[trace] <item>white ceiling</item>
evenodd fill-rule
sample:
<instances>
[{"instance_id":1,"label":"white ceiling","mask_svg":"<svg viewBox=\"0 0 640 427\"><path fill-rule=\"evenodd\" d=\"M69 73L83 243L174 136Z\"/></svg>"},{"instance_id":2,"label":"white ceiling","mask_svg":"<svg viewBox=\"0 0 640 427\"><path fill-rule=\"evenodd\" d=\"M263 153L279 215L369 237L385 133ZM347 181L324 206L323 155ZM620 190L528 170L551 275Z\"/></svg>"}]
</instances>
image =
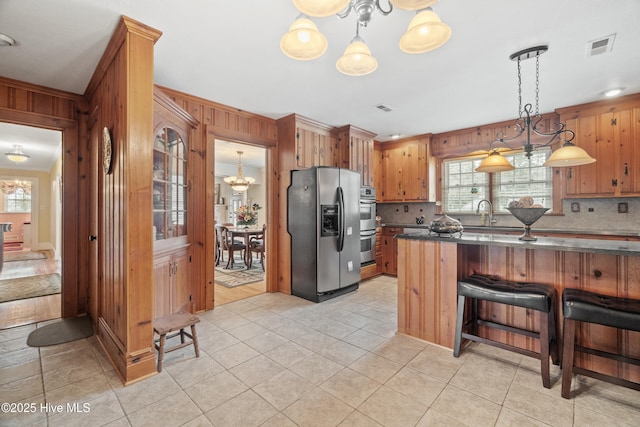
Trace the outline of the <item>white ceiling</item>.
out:
<instances>
[{"instance_id":1,"label":"white ceiling","mask_svg":"<svg viewBox=\"0 0 640 427\"><path fill-rule=\"evenodd\" d=\"M56 160L61 155L62 136L61 132L52 130L29 127L5 123L0 122L0 169L15 169L41 171L50 171ZM13 151L15 144L22 145L22 151L31 157L24 162L17 164L9 160L3 153Z\"/></svg>"},{"instance_id":2,"label":"white ceiling","mask_svg":"<svg viewBox=\"0 0 640 427\"><path fill-rule=\"evenodd\" d=\"M189 0L0 0L0 31L16 39L18 46L0 48L0 75L79 94L83 93L121 15L125 15L164 32L155 47L155 83L275 119L294 112L333 126L350 124L375 132L383 142L396 133L405 136L446 131L516 118L518 110L516 64L508 59L511 52L546 43L550 50L540 58L540 112L549 112L557 108L603 99L602 91L612 87L626 87L624 94L640 93L640 0L535 0L439 1L433 9L452 29L452 38L439 49L423 55L407 55L398 49L398 42L414 13L395 9L388 17L375 13L371 24L360 32L380 65L370 76L351 77L340 74L334 64L354 35L355 18L313 18L330 43L327 52L320 59L304 62L292 60L281 53L278 42L298 14L290 0L245 0L241 1ZM598 56L587 56L588 41L616 34L612 51ZM533 102L534 60L522 62L524 102ZM381 103L393 110L387 114L374 107Z\"/></svg>"}]
</instances>

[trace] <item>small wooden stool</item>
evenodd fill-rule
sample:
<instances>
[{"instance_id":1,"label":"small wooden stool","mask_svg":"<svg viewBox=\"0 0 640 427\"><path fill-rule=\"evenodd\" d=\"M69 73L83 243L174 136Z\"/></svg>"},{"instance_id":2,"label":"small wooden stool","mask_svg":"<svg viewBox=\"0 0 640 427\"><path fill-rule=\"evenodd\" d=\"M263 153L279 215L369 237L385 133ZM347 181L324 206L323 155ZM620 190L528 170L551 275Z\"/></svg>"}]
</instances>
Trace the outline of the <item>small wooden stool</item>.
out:
<instances>
[{"instance_id":1,"label":"small wooden stool","mask_svg":"<svg viewBox=\"0 0 640 427\"><path fill-rule=\"evenodd\" d=\"M585 368L578 367L574 365L575 352L590 354L617 361L640 366L640 358L577 345L575 341L577 324L578 322L598 324L615 328L640 332L640 300L599 294L578 289L567 288L562 292L563 303L564 325L562 375L562 387L561 394L563 398L570 398L572 375L576 373L640 391L640 383L630 381Z\"/></svg>"},{"instance_id":2,"label":"small wooden stool","mask_svg":"<svg viewBox=\"0 0 640 427\"><path fill-rule=\"evenodd\" d=\"M463 339L479 342L539 359L541 363L541 374L544 388L551 388L550 378L549 355L555 365L559 364L559 353L556 335L555 310L556 292L553 286L539 283L527 283L498 280L485 276L474 274L458 282L457 287L458 299L457 316L454 347L454 357L458 357ZM539 312L539 332L518 328L487 320L479 319L478 314L478 299L503 304L522 307ZM478 325L502 330L539 339L540 352L536 352L478 336ZM470 298L473 300L471 318L468 323L464 324L465 298Z\"/></svg>"},{"instance_id":3,"label":"small wooden stool","mask_svg":"<svg viewBox=\"0 0 640 427\"><path fill-rule=\"evenodd\" d=\"M196 357L199 357L199 351L196 333L195 324L200 321L198 317L189 313L178 313L155 319L154 322L154 333L158 334L160 338L154 341L154 345L158 353L158 372L162 372L162 367L164 354L193 344ZM181 343L172 347L165 349L165 342L168 334L175 331L180 331L175 334L168 337L170 338L180 335ZM190 326L191 330L191 335L183 329ZM185 342L185 336L191 339Z\"/></svg>"}]
</instances>

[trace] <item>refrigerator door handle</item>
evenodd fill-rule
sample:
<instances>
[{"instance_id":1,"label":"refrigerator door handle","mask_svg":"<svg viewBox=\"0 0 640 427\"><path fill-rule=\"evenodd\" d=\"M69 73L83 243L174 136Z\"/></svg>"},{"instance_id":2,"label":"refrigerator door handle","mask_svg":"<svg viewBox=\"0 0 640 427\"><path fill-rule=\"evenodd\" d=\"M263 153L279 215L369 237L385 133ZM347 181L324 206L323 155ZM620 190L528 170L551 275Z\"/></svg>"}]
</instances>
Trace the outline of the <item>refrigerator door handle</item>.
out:
<instances>
[{"instance_id":1,"label":"refrigerator door handle","mask_svg":"<svg viewBox=\"0 0 640 427\"><path fill-rule=\"evenodd\" d=\"M337 243L338 247L337 248L338 252L342 252L344 246L345 230L345 223L344 200L344 196L342 187L337 187L338 203L338 232Z\"/></svg>"}]
</instances>

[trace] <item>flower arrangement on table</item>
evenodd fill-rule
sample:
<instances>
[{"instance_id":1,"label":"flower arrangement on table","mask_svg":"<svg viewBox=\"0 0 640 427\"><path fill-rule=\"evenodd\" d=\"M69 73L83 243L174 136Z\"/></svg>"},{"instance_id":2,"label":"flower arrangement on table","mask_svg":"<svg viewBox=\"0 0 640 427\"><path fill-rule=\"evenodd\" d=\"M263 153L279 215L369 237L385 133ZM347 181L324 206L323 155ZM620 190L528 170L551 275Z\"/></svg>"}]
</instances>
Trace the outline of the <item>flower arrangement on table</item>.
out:
<instances>
[{"instance_id":1,"label":"flower arrangement on table","mask_svg":"<svg viewBox=\"0 0 640 427\"><path fill-rule=\"evenodd\" d=\"M245 225L243 226L256 225L258 217L258 212L261 208L260 204L255 203L250 206L244 205L240 206L237 211L234 212L236 216L238 225Z\"/></svg>"}]
</instances>

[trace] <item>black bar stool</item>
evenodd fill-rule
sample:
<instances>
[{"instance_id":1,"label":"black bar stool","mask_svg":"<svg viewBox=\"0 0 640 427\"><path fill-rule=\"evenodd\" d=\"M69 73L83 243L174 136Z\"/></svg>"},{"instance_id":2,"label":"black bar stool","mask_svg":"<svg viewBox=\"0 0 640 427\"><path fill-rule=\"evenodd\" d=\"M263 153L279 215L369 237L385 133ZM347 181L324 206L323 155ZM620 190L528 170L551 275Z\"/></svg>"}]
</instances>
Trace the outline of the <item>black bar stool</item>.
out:
<instances>
[{"instance_id":1,"label":"black bar stool","mask_svg":"<svg viewBox=\"0 0 640 427\"><path fill-rule=\"evenodd\" d=\"M479 342L540 359L542 380L545 388L551 388L550 378L549 359L550 354L554 365L559 363L559 354L556 333L555 310L556 292L554 287L546 284L534 283L525 283L499 280L486 276L475 274L457 282L458 305L454 349L454 357L459 356L462 339ZM531 309L540 312L539 332L515 327L478 318L477 300L482 300ZM486 338L478 335L478 325L503 330L538 339L540 343L540 353L536 352ZM472 299L472 311L470 321L464 324L465 302L467 297Z\"/></svg>"},{"instance_id":2,"label":"black bar stool","mask_svg":"<svg viewBox=\"0 0 640 427\"><path fill-rule=\"evenodd\" d=\"M577 322L593 323L616 328L635 331L640 331L640 300L603 295L578 289L566 288L562 294L563 304L564 326L563 349L562 397L569 398L573 373L587 376L640 391L640 384L620 378L573 365L575 351L636 365L640 365L640 359L582 346L576 345L575 341Z\"/></svg>"}]
</instances>

